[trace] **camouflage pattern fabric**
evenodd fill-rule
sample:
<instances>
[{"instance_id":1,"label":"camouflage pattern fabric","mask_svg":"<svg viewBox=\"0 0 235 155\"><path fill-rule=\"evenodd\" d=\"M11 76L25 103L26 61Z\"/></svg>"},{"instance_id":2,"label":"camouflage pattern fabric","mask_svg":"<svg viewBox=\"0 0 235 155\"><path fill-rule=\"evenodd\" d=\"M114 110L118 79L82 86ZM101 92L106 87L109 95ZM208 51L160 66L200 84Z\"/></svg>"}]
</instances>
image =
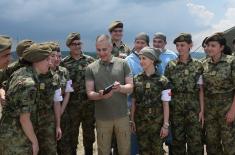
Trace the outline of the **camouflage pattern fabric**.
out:
<instances>
[{"instance_id":1,"label":"camouflage pattern fabric","mask_svg":"<svg viewBox=\"0 0 235 155\"><path fill-rule=\"evenodd\" d=\"M71 147L66 147L70 142L71 137L70 136L71 125L69 120L70 120L68 113L67 108L66 108L62 116L61 117L61 123L62 137L57 143L57 154L60 155L68 155L72 154L72 150ZM65 92L66 84L69 79L69 75L68 70L64 67L58 66L58 68L54 71L59 75L60 79L60 83L63 95Z\"/></svg>"},{"instance_id":2,"label":"camouflage pattern fabric","mask_svg":"<svg viewBox=\"0 0 235 155\"><path fill-rule=\"evenodd\" d=\"M211 58L209 58L203 63L204 69L203 75L205 94L205 126L207 135L206 139L207 145L207 151L208 155L216 154L219 155L235 155L235 128L234 123L227 125L226 122L225 117L230 108L233 101L234 96L235 82L235 57L227 55L222 54L219 63L213 63Z\"/></svg>"},{"instance_id":3,"label":"camouflage pattern fabric","mask_svg":"<svg viewBox=\"0 0 235 155\"><path fill-rule=\"evenodd\" d=\"M121 45L118 47L114 42L113 44L113 48L112 52L111 52L113 56L118 57L119 57L119 54L122 53L126 55L127 57L129 55L131 51L130 50L128 46L122 42L121 41Z\"/></svg>"},{"instance_id":4,"label":"camouflage pattern fabric","mask_svg":"<svg viewBox=\"0 0 235 155\"><path fill-rule=\"evenodd\" d=\"M173 86L172 93L173 93L172 100L170 106L171 107L170 112L172 127L173 142L172 147L172 155L179 155L188 154L201 155L203 152L203 145L201 139L201 127L198 116L200 110L199 97L199 87L197 83L199 79L200 75L202 75L203 68L201 62L197 60L189 58L189 60L186 64L181 62L178 60L174 60L169 62L166 68L165 76L169 79ZM185 145L187 142L187 154L186 149Z\"/></svg>"},{"instance_id":5,"label":"camouflage pattern fabric","mask_svg":"<svg viewBox=\"0 0 235 155\"><path fill-rule=\"evenodd\" d=\"M26 112L31 114L31 120L33 125L36 130L37 126L37 105L36 100L37 90L35 78L37 75L35 71L30 67L26 68L22 68L14 73L11 78L9 85L9 88L7 92L6 100L7 103L3 111L3 117L1 118L0 129L0 155L11 155L15 154L18 155L28 155L32 154L31 148L31 144L25 135L22 129L19 121L19 117L21 113L26 113Z\"/></svg>"},{"instance_id":6,"label":"camouflage pattern fabric","mask_svg":"<svg viewBox=\"0 0 235 155\"><path fill-rule=\"evenodd\" d=\"M39 93L36 99L37 105L37 123L38 127L37 130L38 130L36 135L37 135L40 150L39 151L39 155L55 155L57 151L57 149L56 151L57 145L55 133L55 117L53 107L53 99L55 91L56 90L60 88L60 84L59 79L60 81L59 75L51 72L50 70L47 74L43 75L39 75L37 80L39 84L38 86L39 88Z\"/></svg>"},{"instance_id":7,"label":"camouflage pattern fabric","mask_svg":"<svg viewBox=\"0 0 235 155\"><path fill-rule=\"evenodd\" d=\"M68 69L70 77L73 83L72 85L74 89L74 92L70 93L71 94L69 102L67 106L67 109L69 121L71 125L71 128L69 132L71 134L70 137L70 142L69 144L68 142L66 147L71 147L74 155L76 152L78 142L79 128L79 127L82 122L83 136L83 143L85 151L90 152L88 151L92 152L93 148L93 144L95 140L94 127L94 121L95 123L94 114L94 104L92 101L88 101L86 93L85 82L85 71L87 66L95 60L92 57L82 54L80 59L78 60L73 59L71 56L68 56L63 59L62 66Z\"/></svg>"},{"instance_id":8,"label":"camouflage pattern fabric","mask_svg":"<svg viewBox=\"0 0 235 155\"><path fill-rule=\"evenodd\" d=\"M168 82L167 78L156 73L148 77L144 72L134 77L134 91L132 95L136 100L136 111L135 115L136 131L138 139L139 151L140 155L159 155L163 154L163 150L162 146L163 140L159 137L160 133L163 122L163 107L161 99L161 92L166 89L170 88L169 82Z\"/></svg>"}]
</instances>

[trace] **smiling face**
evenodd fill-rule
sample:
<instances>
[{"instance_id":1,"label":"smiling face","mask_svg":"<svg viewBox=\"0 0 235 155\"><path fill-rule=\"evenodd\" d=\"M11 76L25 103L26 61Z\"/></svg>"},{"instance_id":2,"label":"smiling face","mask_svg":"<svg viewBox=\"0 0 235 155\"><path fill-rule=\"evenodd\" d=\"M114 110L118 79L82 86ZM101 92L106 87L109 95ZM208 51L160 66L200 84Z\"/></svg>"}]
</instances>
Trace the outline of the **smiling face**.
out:
<instances>
[{"instance_id":1,"label":"smiling face","mask_svg":"<svg viewBox=\"0 0 235 155\"><path fill-rule=\"evenodd\" d=\"M165 48L166 42L163 40L159 38L154 38L153 41L153 46L154 48L163 49Z\"/></svg>"},{"instance_id":2,"label":"smiling face","mask_svg":"<svg viewBox=\"0 0 235 155\"><path fill-rule=\"evenodd\" d=\"M137 52L141 52L139 51L145 47L147 47L147 45L146 41L138 39L136 41L135 39L134 46L134 47Z\"/></svg>"},{"instance_id":3,"label":"smiling face","mask_svg":"<svg viewBox=\"0 0 235 155\"><path fill-rule=\"evenodd\" d=\"M96 44L96 48L97 54L102 61L109 61L111 56L112 46L108 41L104 40L102 41L98 41Z\"/></svg>"},{"instance_id":4,"label":"smiling face","mask_svg":"<svg viewBox=\"0 0 235 155\"><path fill-rule=\"evenodd\" d=\"M123 28L114 28L110 33L112 40L117 41L121 41L121 40L123 36Z\"/></svg>"},{"instance_id":5,"label":"smiling face","mask_svg":"<svg viewBox=\"0 0 235 155\"><path fill-rule=\"evenodd\" d=\"M189 54L190 50L192 47L192 43L188 43L184 41L182 42L176 42L176 48L179 54L180 55L184 55Z\"/></svg>"},{"instance_id":6,"label":"smiling face","mask_svg":"<svg viewBox=\"0 0 235 155\"><path fill-rule=\"evenodd\" d=\"M55 65L58 66L59 66L62 60L62 56L61 52L57 52L57 56L56 54L57 58L55 62Z\"/></svg>"},{"instance_id":7,"label":"smiling face","mask_svg":"<svg viewBox=\"0 0 235 155\"><path fill-rule=\"evenodd\" d=\"M146 70L154 66L154 61L151 59L143 55L140 55L140 65L142 66L143 70Z\"/></svg>"},{"instance_id":8,"label":"smiling face","mask_svg":"<svg viewBox=\"0 0 235 155\"><path fill-rule=\"evenodd\" d=\"M71 53L75 54L75 55L80 53L82 49L82 42L79 40L73 40L69 46Z\"/></svg>"},{"instance_id":9,"label":"smiling face","mask_svg":"<svg viewBox=\"0 0 235 155\"><path fill-rule=\"evenodd\" d=\"M221 54L224 48L224 46L219 44L219 42L217 41L209 41L207 44L207 52L208 56L213 57L217 55Z\"/></svg>"}]
</instances>

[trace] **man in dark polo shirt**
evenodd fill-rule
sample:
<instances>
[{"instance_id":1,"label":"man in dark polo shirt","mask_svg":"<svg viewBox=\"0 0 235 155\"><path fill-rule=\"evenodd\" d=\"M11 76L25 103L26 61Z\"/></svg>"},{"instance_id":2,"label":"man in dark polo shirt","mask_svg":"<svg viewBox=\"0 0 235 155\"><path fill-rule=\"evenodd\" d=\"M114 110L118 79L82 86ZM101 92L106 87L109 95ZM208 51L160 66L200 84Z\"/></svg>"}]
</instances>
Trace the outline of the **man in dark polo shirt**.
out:
<instances>
[{"instance_id":1,"label":"man in dark polo shirt","mask_svg":"<svg viewBox=\"0 0 235 155\"><path fill-rule=\"evenodd\" d=\"M129 67L126 61L120 58L115 57L111 55L112 47L112 43L108 35L99 35L96 40L96 48L99 59L94 62L87 67L86 72L86 86L88 98L95 101L95 113L97 133L98 155L109 155L110 151L113 130L117 138L118 150L120 155L130 155L130 138L129 121L127 103L127 94L131 93L133 89L133 81L131 72ZM104 89L108 86L113 84L112 89L108 94L104 94Z\"/></svg>"}]
</instances>

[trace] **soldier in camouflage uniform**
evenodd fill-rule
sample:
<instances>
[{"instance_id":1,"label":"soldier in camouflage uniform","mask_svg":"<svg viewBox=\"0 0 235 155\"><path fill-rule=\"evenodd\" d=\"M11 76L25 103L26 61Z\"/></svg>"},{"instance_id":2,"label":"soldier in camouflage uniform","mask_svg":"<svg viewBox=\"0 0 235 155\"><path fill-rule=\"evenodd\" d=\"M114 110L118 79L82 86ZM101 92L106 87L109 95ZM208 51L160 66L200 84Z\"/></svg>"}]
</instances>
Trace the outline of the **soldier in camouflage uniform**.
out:
<instances>
[{"instance_id":1,"label":"soldier in camouflage uniform","mask_svg":"<svg viewBox=\"0 0 235 155\"><path fill-rule=\"evenodd\" d=\"M49 42L50 46L52 50L51 56L55 58L55 62L50 66L50 69L55 73L59 75L60 80L60 84L62 91L63 97L64 99L61 105L61 129L63 133L61 138L57 143L57 154L60 155L70 155L72 152L71 147L66 147L69 142L70 144L70 135L69 131L71 130L70 122L66 120L69 120L69 116L66 107L68 103L70 96L70 92L73 92L73 88L71 86L71 80L69 80L69 75L68 71L65 67L59 66L61 62L61 54L59 44L55 42Z\"/></svg>"},{"instance_id":2,"label":"soldier in camouflage uniform","mask_svg":"<svg viewBox=\"0 0 235 155\"><path fill-rule=\"evenodd\" d=\"M82 53L80 37L80 33L70 33L67 38L66 44L70 49L70 55L64 58L62 62L62 66L68 69L70 77L74 91L71 94L67 109L69 116L71 125L70 134L70 143L67 143L66 147L71 147L73 151L72 154L76 154L76 151L78 143L79 127L82 122L83 136L83 143L85 151L85 155L93 155L93 144L95 140L94 127L95 120L94 117L94 105L92 101L88 101L86 93L85 82L85 73L86 67L95 60L93 58Z\"/></svg>"},{"instance_id":3,"label":"soldier in camouflage uniform","mask_svg":"<svg viewBox=\"0 0 235 155\"><path fill-rule=\"evenodd\" d=\"M222 52L224 47L226 44L226 40L221 34L217 33L209 37L206 41L209 58L204 61L203 66L204 67L203 78L205 93L205 127L207 136L206 140L207 144L206 149L208 155L235 155L235 128L234 124L235 108L235 99L234 95L235 85L235 57L233 56L226 55Z\"/></svg>"},{"instance_id":4,"label":"soldier in camouflage uniform","mask_svg":"<svg viewBox=\"0 0 235 155\"><path fill-rule=\"evenodd\" d=\"M130 50L128 46L127 45L123 43L122 39L123 33L123 23L120 21L114 21L110 24L109 29L109 31L111 36L112 44L113 42L113 47L112 54L116 57L124 58L130 54Z\"/></svg>"},{"instance_id":5,"label":"soldier in camouflage uniform","mask_svg":"<svg viewBox=\"0 0 235 155\"><path fill-rule=\"evenodd\" d=\"M131 119L130 123L134 132L136 128L137 137L138 135L139 153L142 155L163 155L163 150L162 146L163 140L161 139L168 135L169 119L169 107L168 103L171 99L170 95L170 91L171 91L169 82L166 77L160 75L155 69L156 63L160 63L159 56L156 55L156 53L160 53L159 49L157 52L154 48L144 47L140 52L140 63L144 70L145 71L139 74L134 77L134 90L132 96L132 100Z\"/></svg>"},{"instance_id":6,"label":"soldier in camouflage uniform","mask_svg":"<svg viewBox=\"0 0 235 155\"><path fill-rule=\"evenodd\" d=\"M47 47L39 45L36 45L31 48L27 49L23 56L28 62L32 63L32 66L24 67L18 70L12 74L10 81L8 85L7 98L7 103L5 107L4 106L3 116L0 123L0 155L37 155L40 147L40 149L47 149L54 146L46 146L41 145L40 137L45 136L51 136L49 135L44 135L40 132L41 126L40 121L40 117L42 117L42 112L40 100L43 94L47 94L47 96L50 100L50 105L52 105L54 100L54 109L59 104L60 94L55 90L58 90L58 78L54 77L50 79L50 85L46 86L43 82L42 76L48 72L49 68L50 60L49 56L51 51L51 49ZM53 155L56 153L43 152L42 154ZM50 86L50 89L44 89ZM49 119L48 117L43 119Z\"/></svg>"},{"instance_id":7,"label":"soldier in camouflage uniform","mask_svg":"<svg viewBox=\"0 0 235 155\"><path fill-rule=\"evenodd\" d=\"M0 117L1 119L2 104L6 103L5 102L5 92L3 88L2 90L2 84L3 82L6 78L4 71L4 69L8 64L10 61L10 57L11 47L12 43L9 37L5 36L0 36Z\"/></svg>"},{"instance_id":8,"label":"soldier in camouflage uniform","mask_svg":"<svg viewBox=\"0 0 235 155\"><path fill-rule=\"evenodd\" d=\"M6 72L6 76L9 77L10 77L10 76L14 71L18 70L18 69L28 65L30 65L30 63L23 59L22 56L25 50L33 44L35 43L31 40L25 39L27 40L23 40L18 43L16 48L16 52L19 58L18 60L12 63L7 67Z\"/></svg>"},{"instance_id":9,"label":"soldier in camouflage uniform","mask_svg":"<svg viewBox=\"0 0 235 155\"><path fill-rule=\"evenodd\" d=\"M172 130L173 138L172 151L173 155L179 155L190 154L199 155L203 154L203 145L201 139L201 129L204 121L204 111L202 79L202 72L203 70L201 62L190 57L189 53L192 46L192 42L191 35L186 33L182 33L177 37L175 38L174 42L179 53L178 59L170 61L167 65L165 75L173 85L172 90L173 95L172 97L171 112ZM200 124L199 119L201 121L202 125ZM187 144L187 151L186 148L186 142Z\"/></svg>"},{"instance_id":10,"label":"soldier in camouflage uniform","mask_svg":"<svg viewBox=\"0 0 235 155\"><path fill-rule=\"evenodd\" d=\"M3 75L1 80L4 82L3 85L7 83L7 81L6 81L8 77L10 77L13 72L25 66L30 65L30 63L23 59L22 56L24 51L34 43L32 40L23 40L18 43L16 48L16 52L19 58L18 60L10 64L3 70L2 71Z\"/></svg>"},{"instance_id":11,"label":"soldier in camouflage uniform","mask_svg":"<svg viewBox=\"0 0 235 155\"><path fill-rule=\"evenodd\" d=\"M52 155L56 154L57 150L57 142L61 137L60 120L61 112L61 108L60 101L64 100L63 99L61 95L61 91L60 80L59 75L51 71L50 71L45 74L39 75L39 79L38 81L40 82L39 87L40 92L36 99L38 103L37 104L38 107L37 112L37 136L40 150L39 151L39 155ZM52 51L50 46L46 43L42 43L42 44L35 45L36 46L40 46L43 50L45 49L49 49L51 50L50 54L51 54ZM57 102L53 104L53 95L57 93L60 94L57 99L56 97ZM49 61L50 66L56 60L50 55L50 63ZM27 54L27 51L33 49L34 45L32 45L28 50L26 50L24 54Z\"/></svg>"}]
</instances>

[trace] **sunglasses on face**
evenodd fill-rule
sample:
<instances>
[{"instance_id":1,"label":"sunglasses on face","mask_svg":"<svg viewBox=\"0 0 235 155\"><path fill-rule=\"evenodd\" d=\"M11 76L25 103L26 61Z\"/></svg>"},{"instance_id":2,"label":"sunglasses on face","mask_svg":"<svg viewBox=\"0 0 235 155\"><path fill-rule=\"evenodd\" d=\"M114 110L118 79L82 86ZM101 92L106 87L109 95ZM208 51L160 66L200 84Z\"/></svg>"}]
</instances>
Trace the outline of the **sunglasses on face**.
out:
<instances>
[{"instance_id":1,"label":"sunglasses on face","mask_svg":"<svg viewBox=\"0 0 235 155\"><path fill-rule=\"evenodd\" d=\"M69 45L74 46L79 46L83 43L72 43Z\"/></svg>"}]
</instances>

